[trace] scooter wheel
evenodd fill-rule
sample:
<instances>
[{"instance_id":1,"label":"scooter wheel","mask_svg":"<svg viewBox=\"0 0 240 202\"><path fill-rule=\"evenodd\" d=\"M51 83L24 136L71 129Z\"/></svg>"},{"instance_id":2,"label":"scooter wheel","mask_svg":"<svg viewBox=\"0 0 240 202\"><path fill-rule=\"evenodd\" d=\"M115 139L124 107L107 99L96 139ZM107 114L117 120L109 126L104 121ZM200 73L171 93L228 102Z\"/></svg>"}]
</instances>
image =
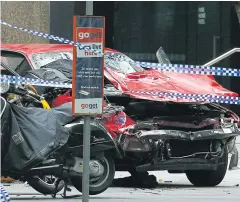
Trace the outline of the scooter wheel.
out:
<instances>
[{"instance_id":1,"label":"scooter wheel","mask_svg":"<svg viewBox=\"0 0 240 202\"><path fill-rule=\"evenodd\" d=\"M49 178L49 181L47 176L42 177L36 176L30 176L32 177L27 177L27 181L30 186L34 189L40 193L45 195L49 195L54 194L55 191L58 193L59 192L63 189L64 185L64 181L61 181L58 186L57 189L58 190L55 190L56 188L56 179L55 179L51 181Z\"/></svg>"}]
</instances>

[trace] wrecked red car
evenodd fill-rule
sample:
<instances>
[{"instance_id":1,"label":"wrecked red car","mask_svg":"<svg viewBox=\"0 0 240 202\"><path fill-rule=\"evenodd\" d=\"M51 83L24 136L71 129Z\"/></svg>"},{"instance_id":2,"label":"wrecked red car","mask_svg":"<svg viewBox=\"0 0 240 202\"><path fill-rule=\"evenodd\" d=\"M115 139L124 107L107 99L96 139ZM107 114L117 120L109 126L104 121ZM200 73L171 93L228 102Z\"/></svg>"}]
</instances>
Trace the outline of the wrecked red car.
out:
<instances>
[{"instance_id":1,"label":"wrecked red car","mask_svg":"<svg viewBox=\"0 0 240 202\"><path fill-rule=\"evenodd\" d=\"M103 115L94 119L93 122L104 124L105 129L111 136L119 153L115 159L116 171L128 171L141 182L141 173L148 171L161 170L167 170L171 173L185 173L191 183L197 186L217 186L223 179L228 167L228 154L233 152L236 138L240 133L238 127L239 117L233 112L217 104L184 99L136 92L161 92L195 94L203 94L229 96L238 96L237 94L224 88L214 80L214 76L184 74L148 69L143 66L130 63L131 59L120 52L110 49L105 49L105 53L112 52L111 57L106 57L104 73L105 79L105 94L106 102L105 111ZM2 46L1 57L5 59L10 67L22 76L49 79L61 81L71 80L72 47L68 45L38 45L34 44L24 45L6 45ZM56 90L52 88L36 87L41 94L52 92L48 100L53 108L71 100L71 89ZM56 69L63 75L59 76L45 77L44 72L48 69ZM163 51L158 56L159 63L169 61ZM119 62L119 58L126 60Z\"/></svg>"}]
</instances>

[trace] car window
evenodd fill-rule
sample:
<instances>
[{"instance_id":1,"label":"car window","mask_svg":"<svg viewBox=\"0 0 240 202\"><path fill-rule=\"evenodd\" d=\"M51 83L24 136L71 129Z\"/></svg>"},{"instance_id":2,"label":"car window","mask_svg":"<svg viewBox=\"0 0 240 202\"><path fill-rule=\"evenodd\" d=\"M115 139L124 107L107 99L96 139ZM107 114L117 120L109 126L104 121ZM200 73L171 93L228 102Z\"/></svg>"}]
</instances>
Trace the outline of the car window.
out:
<instances>
[{"instance_id":1,"label":"car window","mask_svg":"<svg viewBox=\"0 0 240 202\"><path fill-rule=\"evenodd\" d=\"M133 63L134 61L130 58L124 54L122 53L117 52L115 53L107 54L104 59L105 67L117 70L127 74L129 73L140 72L145 70L140 66Z\"/></svg>"},{"instance_id":2,"label":"car window","mask_svg":"<svg viewBox=\"0 0 240 202\"><path fill-rule=\"evenodd\" d=\"M9 67L20 75L22 76L24 75L26 71L31 70L31 67L24 55L22 55L22 54L10 51L3 51L2 49L1 54L1 60L9 66Z\"/></svg>"},{"instance_id":3,"label":"car window","mask_svg":"<svg viewBox=\"0 0 240 202\"><path fill-rule=\"evenodd\" d=\"M57 60L65 59L68 60L72 60L73 58L73 56L71 52L67 52L68 51L64 52L50 52L38 53L30 55L30 60L31 58L32 63L36 69L40 69L39 68Z\"/></svg>"}]
</instances>

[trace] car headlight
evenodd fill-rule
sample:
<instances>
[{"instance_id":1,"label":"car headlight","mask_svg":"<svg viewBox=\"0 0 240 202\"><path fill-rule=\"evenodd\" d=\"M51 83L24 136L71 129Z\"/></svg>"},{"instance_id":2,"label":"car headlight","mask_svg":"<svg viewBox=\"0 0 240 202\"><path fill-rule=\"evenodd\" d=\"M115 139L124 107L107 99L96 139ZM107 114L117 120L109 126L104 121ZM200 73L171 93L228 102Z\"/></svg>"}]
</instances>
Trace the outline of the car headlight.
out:
<instances>
[{"instance_id":1,"label":"car headlight","mask_svg":"<svg viewBox=\"0 0 240 202\"><path fill-rule=\"evenodd\" d=\"M4 93L8 92L9 88L10 88L10 84L7 82L8 83L4 82L1 82L0 87L0 94L4 94Z\"/></svg>"}]
</instances>

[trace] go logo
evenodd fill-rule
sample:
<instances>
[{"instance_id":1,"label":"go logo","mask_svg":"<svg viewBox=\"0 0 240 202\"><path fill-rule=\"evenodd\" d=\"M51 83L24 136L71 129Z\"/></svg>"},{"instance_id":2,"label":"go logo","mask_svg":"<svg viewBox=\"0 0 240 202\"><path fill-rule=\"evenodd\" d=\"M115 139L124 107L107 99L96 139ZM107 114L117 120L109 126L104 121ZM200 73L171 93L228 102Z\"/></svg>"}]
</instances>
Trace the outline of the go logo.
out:
<instances>
[{"instance_id":1,"label":"go logo","mask_svg":"<svg viewBox=\"0 0 240 202\"><path fill-rule=\"evenodd\" d=\"M90 43L102 43L103 41L103 34L104 36L103 29L101 28L79 28L81 27L77 28L77 32L76 37L77 35L77 39L79 42Z\"/></svg>"},{"instance_id":2,"label":"go logo","mask_svg":"<svg viewBox=\"0 0 240 202\"><path fill-rule=\"evenodd\" d=\"M98 105L96 104L81 104L81 108L84 109L97 109L98 107Z\"/></svg>"},{"instance_id":3,"label":"go logo","mask_svg":"<svg viewBox=\"0 0 240 202\"><path fill-rule=\"evenodd\" d=\"M101 32L94 32L96 33L92 32L88 33L90 32L79 32L78 35L79 39L83 39L88 38L92 39L97 38L102 38Z\"/></svg>"}]
</instances>

